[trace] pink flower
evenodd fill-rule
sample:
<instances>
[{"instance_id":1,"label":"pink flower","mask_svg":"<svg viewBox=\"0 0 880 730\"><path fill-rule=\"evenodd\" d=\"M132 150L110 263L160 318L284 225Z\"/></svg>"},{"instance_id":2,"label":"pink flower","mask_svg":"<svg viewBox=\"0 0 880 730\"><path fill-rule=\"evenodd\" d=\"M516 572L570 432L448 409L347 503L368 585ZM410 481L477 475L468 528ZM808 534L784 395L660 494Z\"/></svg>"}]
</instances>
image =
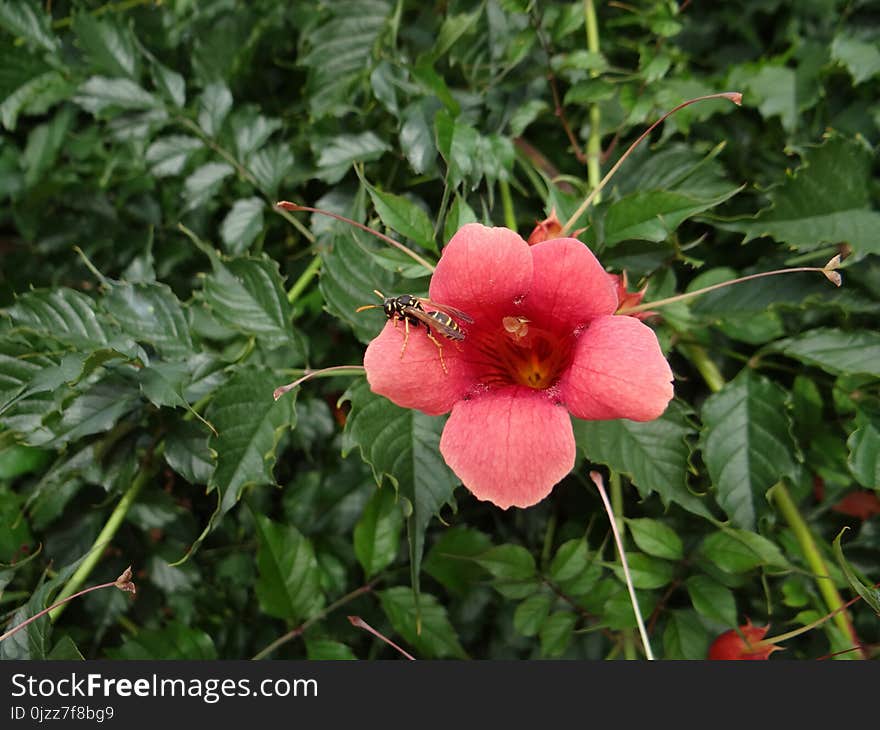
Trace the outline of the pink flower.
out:
<instances>
[{"instance_id":1,"label":"pink flower","mask_svg":"<svg viewBox=\"0 0 880 730\"><path fill-rule=\"evenodd\" d=\"M445 248L429 286L430 300L466 311L474 320L461 343L442 340L447 373L441 366L436 345L420 329L412 330L402 359L404 327L390 321L368 347L363 361L372 391L403 407L417 409L432 416L450 412L439 447L447 464L475 496L503 508L530 506L542 500L575 465L575 443L570 416L591 420L626 418L643 422L660 417L673 395L672 375L653 331L634 317L613 315L619 305L615 286L590 250L577 239L557 238L531 246L511 230L468 223L458 231Z\"/></svg>"}]
</instances>

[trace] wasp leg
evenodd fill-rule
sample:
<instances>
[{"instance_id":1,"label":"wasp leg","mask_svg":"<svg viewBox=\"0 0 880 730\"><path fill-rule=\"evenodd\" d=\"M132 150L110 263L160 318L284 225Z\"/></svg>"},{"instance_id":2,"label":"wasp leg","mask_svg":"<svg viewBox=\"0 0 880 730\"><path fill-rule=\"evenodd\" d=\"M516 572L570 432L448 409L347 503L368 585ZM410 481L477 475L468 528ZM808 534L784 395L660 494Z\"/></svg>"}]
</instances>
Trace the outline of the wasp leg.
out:
<instances>
[{"instance_id":1,"label":"wasp leg","mask_svg":"<svg viewBox=\"0 0 880 730\"><path fill-rule=\"evenodd\" d=\"M448 370L445 364L443 356L443 347L441 343L435 338L432 332L428 329L427 334L428 338L435 344L438 350L440 363L444 374L448 374Z\"/></svg>"},{"instance_id":2,"label":"wasp leg","mask_svg":"<svg viewBox=\"0 0 880 730\"><path fill-rule=\"evenodd\" d=\"M407 345L410 332L409 323L409 319L404 319L404 326L405 334L403 343L400 354L400 359L403 359L404 355ZM395 321L395 327L396 325L396 319Z\"/></svg>"}]
</instances>

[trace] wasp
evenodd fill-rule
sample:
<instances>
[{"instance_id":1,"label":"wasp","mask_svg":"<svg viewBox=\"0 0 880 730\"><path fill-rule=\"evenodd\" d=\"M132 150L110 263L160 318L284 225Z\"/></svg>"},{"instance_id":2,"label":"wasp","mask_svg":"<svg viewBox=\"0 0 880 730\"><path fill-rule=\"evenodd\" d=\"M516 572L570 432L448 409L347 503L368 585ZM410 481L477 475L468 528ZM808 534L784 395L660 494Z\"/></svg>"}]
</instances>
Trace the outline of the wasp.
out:
<instances>
[{"instance_id":1,"label":"wasp","mask_svg":"<svg viewBox=\"0 0 880 730\"><path fill-rule=\"evenodd\" d=\"M459 341L465 339L465 333L454 317L466 323L475 322L469 315L451 306L439 304L428 299L405 294L395 297L387 297L377 290L373 290L375 294L382 299L382 305L367 305L357 308L357 312L381 307L386 317L396 323L403 320L405 332L400 357L403 358L409 338L410 326L417 328L421 322L424 326L428 337L438 348L440 363L444 373L448 372L443 357L441 342L434 336L432 328L450 340Z\"/></svg>"}]
</instances>

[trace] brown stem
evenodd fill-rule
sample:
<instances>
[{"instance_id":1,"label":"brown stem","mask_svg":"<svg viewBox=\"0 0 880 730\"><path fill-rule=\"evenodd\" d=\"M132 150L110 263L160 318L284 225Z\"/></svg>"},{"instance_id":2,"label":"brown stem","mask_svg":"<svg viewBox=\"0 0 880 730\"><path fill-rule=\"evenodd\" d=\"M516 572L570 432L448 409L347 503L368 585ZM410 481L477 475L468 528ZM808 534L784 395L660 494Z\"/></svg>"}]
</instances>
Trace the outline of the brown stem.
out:
<instances>
[{"instance_id":1,"label":"brown stem","mask_svg":"<svg viewBox=\"0 0 880 730\"><path fill-rule=\"evenodd\" d=\"M409 660L415 661L415 657L414 657L388 638L376 630L358 616L348 616L349 622L354 626L365 630L378 638L396 650L406 658Z\"/></svg>"}]
</instances>

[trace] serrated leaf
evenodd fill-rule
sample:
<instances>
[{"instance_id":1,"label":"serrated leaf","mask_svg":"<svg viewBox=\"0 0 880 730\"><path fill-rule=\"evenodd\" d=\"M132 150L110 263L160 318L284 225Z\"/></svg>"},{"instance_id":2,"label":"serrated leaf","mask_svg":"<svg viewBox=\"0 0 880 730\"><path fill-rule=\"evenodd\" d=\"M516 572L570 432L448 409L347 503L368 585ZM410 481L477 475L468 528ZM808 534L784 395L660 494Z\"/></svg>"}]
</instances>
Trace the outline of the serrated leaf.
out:
<instances>
[{"instance_id":1,"label":"serrated leaf","mask_svg":"<svg viewBox=\"0 0 880 730\"><path fill-rule=\"evenodd\" d=\"M433 595L421 593L416 604L413 590L400 586L377 593L385 613L395 630L409 644L413 647L417 658L437 658L452 657L462 659L466 658L466 653L460 644L454 628L448 618L446 610Z\"/></svg>"},{"instance_id":2,"label":"serrated leaf","mask_svg":"<svg viewBox=\"0 0 880 730\"><path fill-rule=\"evenodd\" d=\"M216 137L219 133L223 123L231 108L233 103L232 95L227 86L221 82L213 82L206 87L199 99L198 123L208 137Z\"/></svg>"},{"instance_id":3,"label":"serrated leaf","mask_svg":"<svg viewBox=\"0 0 880 730\"><path fill-rule=\"evenodd\" d=\"M211 256L213 273L204 280L204 299L218 319L235 330L256 337L271 348L287 344L291 341L292 332L290 326L292 311L284 290L277 263L265 257L245 257L222 259L212 251Z\"/></svg>"},{"instance_id":4,"label":"serrated leaf","mask_svg":"<svg viewBox=\"0 0 880 730\"><path fill-rule=\"evenodd\" d=\"M425 530L432 519L452 498L453 490L460 482L446 465L439 452L439 441L444 419L427 416L417 411L400 408L386 399L371 392L367 383L363 381L349 388L343 396L352 406L346 422L343 456L357 446L364 461L370 465L379 486L387 477L410 506L408 521L411 567L414 575L418 576L424 544Z\"/></svg>"},{"instance_id":5,"label":"serrated leaf","mask_svg":"<svg viewBox=\"0 0 880 730\"><path fill-rule=\"evenodd\" d=\"M207 484L214 469L215 460L217 455L209 448L208 444L210 433L204 425L189 421L177 420L171 427L165 437L164 457L170 467L188 481L193 484Z\"/></svg>"},{"instance_id":6,"label":"serrated leaf","mask_svg":"<svg viewBox=\"0 0 880 730\"><path fill-rule=\"evenodd\" d=\"M841 34L835 37L831 45L831 55L833 59L846 67L852 77L856 86L880 73L880 49L878 49L877 44L864 41Z\"/></svg>"},{"instance_id":7,"label":"serrated leaf","mask_svg":"<svg viewBox=\"0 0 880 730\"><path fill-rule=\"evenodd\" d=\"M186 82L182 75L153 59L151 66L152 75L155 86L167 96L177 107L182 108L186 102Z\"/></svg>"},{"instance_id":8,"label":"serrated leaf","mask_svg":"<svg viewBox=\"0 0 880 730\"><path fill-rule=\"evenodd\" d=\"M437 247L433 237L433 225L424 210L414 203L404 197L380 191L368 185L367 189L378 214L382 221L387 227L411 240L423 248L437 252Z\"/></svg>"},{"instance_id":9,"label":"serrated leaf","mask_svg":"<svg viewBox=\"0 0 880 730\"><path fill-rule=\"evenodd\" d=\"M663 635L664 659L702 660L706 658L709 646L709 634L695 613L690 610L674 610L669 613L668 621Z\"/></svg>"},{"instance_id":10,"label":"serrated leaf","mask_svg":"<svg viewBox=\"0 0 880 730\"><path fill-rule=\"evenodd\" d=\"M116 19L111 16L107 19L100 19L89 13L78 13L73 20L73 29L80 47L85 51L94 70L112 77L126 77L136 81L139 74L138 58L135 39L130 29L125 27Z\"/></svg>"},{"instance_id":11,"label":"serrated leaf","mask_svg":"<svg viewBox=\"0 0 880 730\"><path fill-rule=\"evenodd\" d=\"M376 250L369 244L363 243L348 230L332 237L332 246L322 249L322 267L319 285L327 309L335 316L349 325L361 342L367 342L375 337L381 329L384 319L380 311L359 313L355 311L358 307L370 303L376 303L375 289L389 293L395 276L369 256L363 254Z\"/></svg>"},{"instance_id":12,"label":"serrated leaf","mask_svg":"<svg viewBox=\"0 0 880 730\"><path fill-rule=\"evenodd\" d=\"M234 173L233 167L225 162L210 162L202 165L190 174L184 182L184 197L186 201L185 210L190 210L201 207L210 201L216 194L225 179Z\"/></svg>"},{"instance_id":13,"label":"serrated leaf","mask_svg":"<svg viewBox=\"0 0 880 730\"><path fill-rule=\"evenodd\" d=\"M151 344L168 358L182 358L192 353L193 347L187 320L180 302L170 288L164 284L155 282L134 284L122 283L113 285L103 303L107 312L112 315L126 333L139 342Z\"/></svg>"},{"instance_id":14,"label":"serrated leaf","mask_svg":"<svg viewBox=\"0 0 880 730\"><path fill-rule=\"evenodd\" d=\"M377 489L367 504L361 517L355 526L353 536L355 554L367 578L374 576L393 562L399 549L400 537L403 526L403 517L392 490L386 487Z\"/></svg>"},{"instance_id":15,"label":"serrated leaf","mask_svg":"<svg viewBox=\"0 0 880 730\"><path fill-rule=\"evenodd\" d=\"M94 301L87 296L71 289L59 288L52 290L37 290L20 296L8 311L10 318L15 325L26 328L78 350L86 351L104 349L117 349L124 354L134 355L133 342L100 316Z\"/></svg>"},{"instance_id":16,"label":"serrated leaf","mask_svg":"<svg viewBox=\"0 0 880 730\"><path fill-rule=\"evenodd\" d=\"M644 552L653 556L670 560L681 560L683 556L683 544L676 532L660 521L646 518L628 519L626 523L637 546Z\"/></svg>"},{"instance_id":17,"label":"serrated leaf","mask_svg":"<svg viewBox=\"0 0 880 730\"><path fill-rule=\"evenodd\" d=\"M145 158L150 167L150 173L157 178L175 176L182 172L193 152L203 147L203 143L197 138L184 135L169 135L155 140L146 151Z\"/></svg>"},{"instance_id":18,"label":"serrated leaf","mask_svg":"<svg viewBox=\"0 0 880 730\"><path fill-rule=\"evenodd\" d=\"M709 619L734 628L737 624L737 614L736 603L732 590L705 575L695 575L688 578L685 584L692 603L697 612Z\"/></svg>"},{"instance_id":19,"label":"serrated leaf","mask_svg":"<svg viewBox=\"0 0 880 730\"><path fill-rule=\"evenodd\" d=\"M296 162L288 144L279 143L267 145L253 154L248 161L247 166L249 170L253 175L264 194L272 197L276 197L280 186Z\"/></svg>"},{"instance_id":20,"label":"serrated leaf","mask_svg":"<svg viewBox=\"0 0 880 730\"><path fill-rule=\"evenodd\" d=\"M333 137L321 144L317 162L321 179L331 184L341 179L354 162L368 162L378 159L383 153L389 149L388 145L373 132L368 131L357 135L353 134L338 135Z\"/></svg>"},{"instance_id":21,"label":"serrated leaf","mask_svg":"<svg viewBox=\"0 0 880 730\"><path fill-rule=\"evenodd\" d=\"M58 71L52 70L41 74L25 82L5 98L0 105L0 120L5 128L10 131L15 130L19 116L24 113L45 113L51 105L69 97L74 89L70 82Z\"/></svg>"},{"instance_id":22,"label":"serrated leaf","mask_svg":"<svg viewBox=\"0 0 880 730\"><path fill-rule=\"evenodd\" d=\"M846 331L835 329L815 329L803 334L774 343L773 349L807 364L816 366L833 374L866 374L880 377L880 333L869 330Z\"/></svg>"},{"instance_id":23,"label":"serrated leaf","mask_svg":"<svg viewBox=\"0 0 880 730\"><path fill-rule=\"evenodd\" d=\"M127 635L119 648L107 650L108 657L118 660L155 660L159 659L194 660L210 660L217 659L217 651L210 636L201 629L185 625L179 621L175 621L160 629L142 629L133 635Z\"/></svg>"},{"instance_id":24,"label":"serrated leaf","mask_svg":"<svg viewBox=\"0 0 880 730\"><path fill-rule=\"evenodd\" d=\"M735 525L753 530L758 516L768 509L764 493L781 478L794 473L796 448L790 430L790 420L787 414L785 392L770 380L753 374L747 369L705 401L702 409L703 429L701 440L705 463L717 492L717 500Z\"/></svg>"},{"instance_id":25,"label":"serrated leaf","mask_svg":"<svg viewBox=\"0 0 880 730\"><path fill-rule=\"evenodd\" d=\"M543 657L557 657L562 655L568 647L577 621L577 615L570 611L559 611L550 615L543 623L540 629L540 635L541 653Z\"/></svg>"},{"instance_id":26,"label":"serrated leaf","mask_svg":"<svg viewBox=\"0 0 880 730\"><path fill-rule=\"evenodd\" d=\"M582 538L567 541L560 546L553 557L550 568L550 574L553 580L559 582L568 581L582 573L590 564L589 548L586 540Z\"/></svg>"},{"instance_id":27,"label":"serrated leaf","mask_svg":"<svg viewBox=\"0 0 880 730\"><path fill-rule=\"evenodd\" d=\"M342 660L357 660L357 657L350 647L343 643L331 639L321 638L312 638L307 635L305 639L307 658L313 661Z\"/></svg>"},{"instance_id":28,"label":"serrated leaf","mask_svg":"<svg viewBox=\"0 0 880 730\"><path fill-rule=\"evenodd\" d=\"M160 108L162 103L155 97L132 80L121 78L110 78L102 76L93 76L80 85L74 99L82 107L94 115L102 115L105 111L114 109L125 110L140 110Z\"/></svg>"},{"instance_id":29,"label":"serrated leaf","mask_svg":"<svg viewBox=\"0 0 880 730\"><path fill-rule=\"evenodd\" d=\"M239 371L218 390L208 409L208 419L215 427L218 435L212 435L208 445L217 455L216 467L208 484L208 491L217 490L220 500L218 511L212 518L212 525L236 503L245 487L274 484L272 472L275 460L275 448L282 432L295 424L294 399L288 396L275 401L271 395L277 378L271 371L256 368Z\"/></svg>"},{"instance_id":30,"label":"serrated leaf","mask_svg":"<svg viewBox=\"0 0 880 730\"><path fill-rule=\"evenodd\" d=\"M437 151L434 138L433 125L433 114L436 110L435 106L431 104L432 99L424 99L408 106L403 113L403 122L401 126L399 137L400 147L414 172L422 174L432 167L436 158Z\"/></svg>"},{"instance_id":31,"label":"serrated leaf","mask_svg":"<svg viewBox=\"0 0 880 730\"><path fill-rule=\"evenodd\" d=\"M264 201L256 196L237 200L224 219L220 227L221 238L228 253L234 255L245 253L262 231L264 223L263 213L265 206Z\"/></svg>"},{"instance_id":32,"label":"serrated leaf","mask_svg":"<svg viewBox=\"0 0 880 730\"><path fill-rule=\"evenodd\" d=\"M523 636L531 637L537 635L548 616L553 600L550 595L543 593L537 593L527 598L517 606L513 619L514 629Z\"/></svg>"},{"instance_id":33,"label":"serrated leaf","mask_svg":"<svg viewBox=\"0 0 880 730\"><path fill-rule=\"evenodd\" d=\"M457 526L444 531L437 542L433 545L426 555L423 566L425 571L454 595L462 595L485 574L483 570L472 558L491 548L491 540L488 535L477 530L461 526Z\"/></svg>"},{"instance_id":34,"label":"serrated leaf","mask_svg":"<svg viewBox=\"0 0 880 730\"><path fill-rule=\"evenodd\" d=\"M494 578L501 580L525 580L530 579L536 575L536 567L534 558L528 550L521 546L509 544L494 547L475 558L476 562L490 572Z\"/></svg>"},{"instance_id":35,"label":"serrated leaf","mask_svg":"<svg viewBox=\"0 0 880 730\"><path fill-rule=\"evenodd\" d=\"M52 428L57 433L52 445L59 445L75 441L85 436L110 430L122 417L137 407L140 401L138 392L132 380L112 371L88 389L73 399L63 410L60 421Z\"/></svg>"},{"instance_id":36,"label":"serrated leaf","mask_svg":"<svg viewBox=\"0 0 880 730\"><path fill-rule=\"evenodd\" d=\"M665 505L674 502L693 513L708 518L711 514L702 500L687 489L687 478L691 448L686 439L693 431L681 408L673 403L662 417L654 421L642 423L621 419L609 421L584 421L573 419L574 434L579 447L590 461L604 464L618 472L629 476L644 498L656 490Z\"/></svg>"},{"instance_id":37,"label":"serrated leaf","mask_svg":"<svg viewBox=\"0 0 880 730\"><path fill-rule=\"evenodd\" d=\"M836 560L851 587L866 603L880 617L880 590L875 586L863 582L855 573L843 554L841 542L843 534L849 528L843 528L834 539L832 547Z\"/></svg>"},{"instance_id":38,"label":"serrated leaf","mask_svg":"<svg viewBox=\"0 0 880 730\"><path fill-rule=\"evenodd\" d=\"M258 575L255 590L263 613L296 623L312 615L322 607L324 598L320 585L320 572L311 542L292 526L279 524L262 515L254 514L258 543L257 559Z\"/></svg>"},{"instance_id":39,"label":"serrated leaf","mask_svg":"<svg viewBox=\"0 0 880 730\"><path fill-rule=\"evenodd\" d=\"M639 552L627 551L627 560L633 585L637 589L649 590L660 588L670 583L674 579L675 566L668 562ZM618 563L611 566L620 581L625 580L622 566Z\"/></svg>"},{"instance_id":40,"label":"serrated leaf","mask_svg":"<svg viewBox=\"0 0 880 730\"><path fill-rule=\"evenodd\" d=\"M0 25L15 37L23 37L30 43L51 53L57 52L58 40L52 32L50 27L51 15L45 12L41 12L38 5L25 2L7 2L0 3Z\"/></svg>"},{"instance_id":41,"label":"serrated leaf","mask_svg":"<svg viewBox=\"0 0 880 730\"><path fill-rule=\"evenodd\" d=\"M870 209L869 181L873 155L860 142L834 136L819 146L807 148L801 167L770 191L771 206L760 211L754 219L743 219L726 222L724 227L745 233L748 240L760 236L769 236L800 250L811 250L830 244L846 242L859 253L880 253L880 240L875 233L880 227L880 213Z\"/></svg>"},{"instance_id":42,"label":"serrated leaf","mask_svg":"<svg viewBox=\"0 0 880 730\"><path fill-rule=\"evenodd\" d=\"M784 569L791 567L777 545L757 533L731 528L727 528L711 534L702 543L701 552L721 569L731 573L741 573L762 565L769 568Z\"/></svg>"},{"instance_id":43,"label":"serrated leaf","mask_svg":"<svg viewBox=\"0 0 880 730\"><path fill-rule=\"evenodd\" d=\"M860 425L852 432L847 441L847 446L849 450L848 464L853 474L863 486L875 489L880 489L880 428L877 421L862 415L860 419Z\"/></svg>"}]
</instances>

